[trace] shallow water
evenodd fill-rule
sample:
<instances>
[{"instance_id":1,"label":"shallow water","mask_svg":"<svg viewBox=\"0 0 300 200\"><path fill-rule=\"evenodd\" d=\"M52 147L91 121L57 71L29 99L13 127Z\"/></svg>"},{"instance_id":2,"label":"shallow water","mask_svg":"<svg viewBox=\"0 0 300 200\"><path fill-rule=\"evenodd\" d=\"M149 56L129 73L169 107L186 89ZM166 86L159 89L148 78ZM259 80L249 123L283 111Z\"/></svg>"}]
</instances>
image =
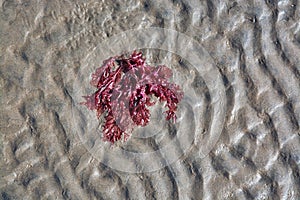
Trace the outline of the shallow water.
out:
<instances>
[{"instance_id":1,"label":"shallow water","mask_svg":"<svg viewBox=\"0 0 300 200\"><path fill-rule=\"evenodd\" d=\"M0 5L0 65L1 95L0 184L2 199L300 199L299 169L300 165L300 142L299 138L300 108L299 99L300 71L300 16L299 1L238 1L234 0L222 1L162 1L158 3L147 1L63 1L14 1L1 0ZM97 120L95 113L78 104L84 100L82 96L93 92L94 88L89 83L91 73L109 57L141 49L150 65L164 64L173 70L172 81L183 89L184 97L178 108L178 122L174 124L164 120L164 104L157 104L151 109L152 117L148 126L135 128L131 137L126 143L120 142L113 146L102 141L101 123Z\"/></svg>"}]
</instances>

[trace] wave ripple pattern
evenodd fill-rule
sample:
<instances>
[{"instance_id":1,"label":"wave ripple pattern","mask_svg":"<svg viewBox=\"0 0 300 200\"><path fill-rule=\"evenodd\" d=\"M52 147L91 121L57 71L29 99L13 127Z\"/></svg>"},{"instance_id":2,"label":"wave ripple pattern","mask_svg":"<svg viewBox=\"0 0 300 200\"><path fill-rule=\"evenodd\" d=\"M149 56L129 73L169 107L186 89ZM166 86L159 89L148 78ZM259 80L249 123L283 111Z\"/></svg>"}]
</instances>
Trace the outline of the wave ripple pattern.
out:
<instances>
[{"instance_id":1,"label":"wave ripple pattern","mask_svg":"<svg viewBox=\"0 0 300 200\"><path fill-rule=\"evenodd\" d=\"M0 199L187 199L275 199L300 200L300 19L300 0L254 0L250 1L234 0L196 0L160 1L136 0L115 1L77 0L71 1L21 0L17 1L1 0L0 5L0 149ZM174 124L164 120L164 108L160 103L150 108L151 120L148 126L135 130L127 143L119 143L113 147L102 141L100 124L94 113L79 105L83 95L93 92L89 84L91 74L106 58L135 50L142 50L150 65L164 64L172 69L174 82L182 88L185 95L178 108L178 122Z\"/></svg>"}]
</instances>

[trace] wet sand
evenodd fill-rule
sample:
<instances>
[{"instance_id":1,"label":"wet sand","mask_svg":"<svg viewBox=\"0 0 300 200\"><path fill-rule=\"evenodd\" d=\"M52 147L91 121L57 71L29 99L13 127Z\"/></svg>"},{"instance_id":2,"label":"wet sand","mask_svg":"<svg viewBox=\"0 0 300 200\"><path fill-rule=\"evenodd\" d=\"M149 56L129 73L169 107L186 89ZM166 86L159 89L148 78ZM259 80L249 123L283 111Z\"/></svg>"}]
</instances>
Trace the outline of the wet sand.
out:
<instances>
[{"instance_id":1,"label":"wet sand","mask_svg":"<svg viewBox=\"0 0 300 200\"><path fill-rule=\"evenodd\" d=\"M290 199L295 200L300 199L300 140L299 136L300 112L300 9L298 0L266 1L218 1L214 0L200 1L162 1L158 3L150 1L57 1L36 1L26 0L14 1L1 0L0 5L0 109L0 185L1 199ZM94 91L89 83L91 73L108 57L135 50L140 48L151 65L164 64L173 70L173 81L182 87L185 95L178 109L178 122L174 124L164 120L164 105L157 103L151 110L151 120L148 126L134 130L130 139L124 143L118 143L113 147L102 141L101 124L94 113L79 104L85 99L81 97Z\"/></svg>"}]
</instances>

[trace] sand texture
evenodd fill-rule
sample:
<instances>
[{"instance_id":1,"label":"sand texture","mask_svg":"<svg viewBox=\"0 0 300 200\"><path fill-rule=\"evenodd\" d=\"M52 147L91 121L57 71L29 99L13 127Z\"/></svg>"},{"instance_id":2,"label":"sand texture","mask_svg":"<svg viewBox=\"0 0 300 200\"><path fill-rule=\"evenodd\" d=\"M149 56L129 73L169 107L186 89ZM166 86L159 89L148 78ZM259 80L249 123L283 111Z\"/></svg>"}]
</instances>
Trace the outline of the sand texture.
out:
<instances>
[{"instance_id":1,"label":"sand texture","mask_svg":"<svg viewBox=\"0 0 300 200\"><path fill-rule=\"evenodd\" d=\"M136 0L117 1L103 0L73 0L0 0L0 195L0 199L111 199L116 200L121 199L216 200L221 199L300 200L300 12L300 0L198 0L158 1ZM183 89L184 96L178 107L178 119L175 124L165 120L163 102L151 107L151 120L148 126L135 128L127 143L118 142L114 146L102 141L101 119L97 119L96 114L80 104L82 97L96 91L89 83L91 74L108 57L130 52L136 49L142 51L150 65L164 64L173 71L172 81Z\"/></svg>"}]
</instances>

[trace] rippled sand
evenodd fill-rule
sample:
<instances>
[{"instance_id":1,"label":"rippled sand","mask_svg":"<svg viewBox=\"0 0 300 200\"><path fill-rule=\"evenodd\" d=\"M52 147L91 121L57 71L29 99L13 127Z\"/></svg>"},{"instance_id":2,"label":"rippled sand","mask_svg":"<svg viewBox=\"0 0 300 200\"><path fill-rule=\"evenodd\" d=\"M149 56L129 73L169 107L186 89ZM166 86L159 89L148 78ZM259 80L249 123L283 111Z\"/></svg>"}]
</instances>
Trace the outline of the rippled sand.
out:
<instances>
[{"instance_id":1,"label":"rippled sand","mask_svg":"<svg viewBox=\"0 0 300 200\"><path fill-rule=\"evenodd\" d=\"M295 200L300 199L300 142L299 138L300 110L300 0L264 1L260 0L248 1L225 0L185 1L117 1L40 1L21 0L17 1L1 0L0 5L0 97L1 103L0 142L0 183L1 199L290 199ZM175 125L165 120L163 113L165 109L161 103L151 108L152 117L149 126L135 129L130 139L125 143L118 143L113 147L101 140L102 134L95 113L78 104L83 100L82 96L95 91L89 84L91 74L106 58L130 51L141 49L150 65L165 64L173 70L173 81L184 89L185 96L178 109L178 121Z\"/></svg>"}]
</instances>

